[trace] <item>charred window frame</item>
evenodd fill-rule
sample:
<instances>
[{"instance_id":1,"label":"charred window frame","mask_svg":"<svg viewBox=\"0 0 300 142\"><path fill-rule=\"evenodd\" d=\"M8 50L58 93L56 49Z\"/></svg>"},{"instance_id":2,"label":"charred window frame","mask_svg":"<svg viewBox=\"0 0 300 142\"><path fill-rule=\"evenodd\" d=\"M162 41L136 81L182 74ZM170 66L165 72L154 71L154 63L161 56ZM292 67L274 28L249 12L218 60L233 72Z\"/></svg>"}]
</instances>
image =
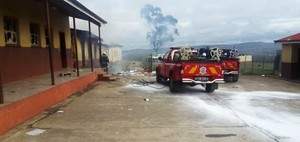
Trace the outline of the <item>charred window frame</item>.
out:
<instances>
[{"instance_id":1,"label":"charred window frame","mask_svg":"<svg viewBox=\"0 0 300 142\"><path fill-rule=\"evenodd\" d=\"M30 39L31 47L41 47L40 44L40 29L39 25L34 23L30 23Z\"/></svg>"},{"instance_id":2,"label":"charred window frame","mask_svg":"<svg viewBox=\"0 0 300 142\"><path fill-rule=\"evenodd\" d=\"M3 19L4 26L4 30L5 44L9 46L9 45L13 45L12 46L18 45L18 23L17 18L13 17L4 16Z\"/></svg>"}]
</instances>

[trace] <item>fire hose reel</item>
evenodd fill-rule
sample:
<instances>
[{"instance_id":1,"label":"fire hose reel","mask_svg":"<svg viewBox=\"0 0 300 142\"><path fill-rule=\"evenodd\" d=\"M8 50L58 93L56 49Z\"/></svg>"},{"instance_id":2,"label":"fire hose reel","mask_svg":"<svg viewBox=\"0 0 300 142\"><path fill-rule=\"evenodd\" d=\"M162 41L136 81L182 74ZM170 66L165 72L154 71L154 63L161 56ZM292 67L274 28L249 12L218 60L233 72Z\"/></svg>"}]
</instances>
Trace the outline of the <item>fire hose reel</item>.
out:
<instances>
[{"instance_id":1,"label":"fire hose reel","mask_svg":"<svg viewBox=\"0 0 300 142\"><path fill-rule=\"evenodd\" d=\"M230 52L230 57L235 58L237 58L239 55L239 53L237 49L232 49Z\"/></svg>"},{"instance_id":2,"label":"fire hose reel","mask_svg":"<svg viewBox=\"0 0 300 142\"><path fill-rule=\"evenodd\" d=\"M211 48L210 51L211 59L214 60L218 60L219 62L220 58L220 57L222 53L222 49L218 48Z\"/></svg>"},{"instance_id":3,"label":"fire hose reel","mask_svg":"<svg viewBox=\"0 0 300 142\"><path fill-rule=\"evenodd\" d=\"M181 60L189 60L190 58L190 52L193 50L189 47L182 47L181 49L180 47Z\"/></svg>"}]
</instances>

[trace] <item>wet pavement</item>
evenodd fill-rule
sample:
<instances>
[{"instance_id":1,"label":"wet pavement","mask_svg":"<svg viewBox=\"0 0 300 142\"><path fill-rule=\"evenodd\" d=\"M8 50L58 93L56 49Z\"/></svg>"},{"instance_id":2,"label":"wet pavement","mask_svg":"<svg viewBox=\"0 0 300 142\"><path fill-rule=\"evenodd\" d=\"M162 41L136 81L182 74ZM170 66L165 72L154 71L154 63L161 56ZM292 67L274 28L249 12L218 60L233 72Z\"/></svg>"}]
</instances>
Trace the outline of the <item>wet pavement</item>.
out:
<instances>
[{"instance_id":1,"label":"wet pavement","mask_svg":"<svg viewBox=\"0 0 300 142\"><path fill-rule=\"evenodd\" d=\"M186 86L178 93L170 93L168 86L154 83L155 77L129 71L123 76L119 76L118 80L114 82L98 82L90 89L75 95L31 120L12 130L0 138L0 141L9 142L21 141L26 142L40 141L47 142L62 142L103 141L107 142L124 141L132 142L149 141L173 141L177 142L214 141L230 142L235 141L244 141L248 142L257 141L285 142L296 141L300 141L300 84L259 76L241 76L239 82L223 84L213 93L208 94L201 86L190 87ZM132 84L140 81L143 83Z\"/></svg>"}]
</instances>

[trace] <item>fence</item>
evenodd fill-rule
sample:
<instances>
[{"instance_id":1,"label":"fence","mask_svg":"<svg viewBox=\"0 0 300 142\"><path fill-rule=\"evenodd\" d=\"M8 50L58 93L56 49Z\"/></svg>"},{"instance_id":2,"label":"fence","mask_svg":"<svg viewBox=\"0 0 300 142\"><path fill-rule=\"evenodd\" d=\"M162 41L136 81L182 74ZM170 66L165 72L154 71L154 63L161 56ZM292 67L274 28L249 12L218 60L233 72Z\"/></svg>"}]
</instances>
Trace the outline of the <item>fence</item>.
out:
<instances>
[{"instance_id":1,"label":"fence","mask_svg":"<svg viewBox=\"0 0 300 142\"><path fill-rule=\"evenodd\" d=\"M243 74L253 74L266 75L275 74L279 72L280 72L280 55L275 55L277 56L272 55L264 56L253 56L250 55L246 56L241 56L240 59L240 72Z\"/></svg>"}]
</instances>

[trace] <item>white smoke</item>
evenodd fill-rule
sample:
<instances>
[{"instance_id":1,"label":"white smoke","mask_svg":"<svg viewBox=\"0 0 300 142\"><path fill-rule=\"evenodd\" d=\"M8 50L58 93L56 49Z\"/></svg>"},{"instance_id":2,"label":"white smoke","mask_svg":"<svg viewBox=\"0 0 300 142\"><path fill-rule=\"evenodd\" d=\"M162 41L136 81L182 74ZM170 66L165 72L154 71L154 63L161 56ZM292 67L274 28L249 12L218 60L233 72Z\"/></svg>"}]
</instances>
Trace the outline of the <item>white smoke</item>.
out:
<instances>
[{"instance_id":1,"label":"white smoke","mask_svg":"<svg viewBox=\"0 0 300 142\"><path fill-rule=\"evenodd\" d=\"M140 11L142 18L144 18L147 22L150 28L150 30L147 34L147 38L149 41L155 52L158 53L159 49L164 46L167 42L172 42L175 40L175 36L179 36L179 33L177 27L176 29L176 24L178 23L177 19L170 15L166 15L166 16L163 15L161 10L159 7L155 7L149 4L146 4Z\"/></svg>"}]
</instances>

